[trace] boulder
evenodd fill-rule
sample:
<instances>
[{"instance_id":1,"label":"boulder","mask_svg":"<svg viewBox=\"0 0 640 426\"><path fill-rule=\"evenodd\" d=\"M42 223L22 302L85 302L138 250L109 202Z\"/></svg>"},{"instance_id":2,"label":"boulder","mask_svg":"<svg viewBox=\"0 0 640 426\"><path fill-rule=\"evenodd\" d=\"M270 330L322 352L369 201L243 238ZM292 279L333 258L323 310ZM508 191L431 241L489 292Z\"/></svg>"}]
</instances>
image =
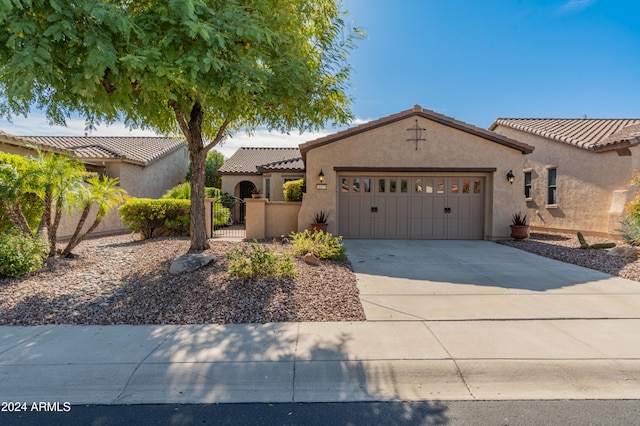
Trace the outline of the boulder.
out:
<instances>
[{"instance_id":1,"label":"boulder","mask_svg":"<svg viewBox=\"0 0 640 426\"><path fill-rule=\"evenodd\" d=\"M178 275L185 272L193 272L201 267L206 265L213 261L214 256L210 254L198 253L186 253L178 258L171 264L169 272L173 275Z\"/></svg>"},{"instance_id":2,"label":"boulder","mask_svg":"<svg viewBox=\"0 0 640 426\"><path fill-rule=\"evenodd\" d=\"M622 247L616 247L612 249L607 253L608 255L634 259L638 257L638 253L636 248L634 247L624 247L620 246Z\"/></svg>"},{"instance_id":3,"label":"boulder","mask_svg":"<svg viewBox=\"0 0 640 426\"><path fill-rule=\"evenodd\" d=\"M320 263L319 257L314 253L306 253L304 257L304 261L308 264L315 266L318 266Z\"/></svg>"}]
</instances>

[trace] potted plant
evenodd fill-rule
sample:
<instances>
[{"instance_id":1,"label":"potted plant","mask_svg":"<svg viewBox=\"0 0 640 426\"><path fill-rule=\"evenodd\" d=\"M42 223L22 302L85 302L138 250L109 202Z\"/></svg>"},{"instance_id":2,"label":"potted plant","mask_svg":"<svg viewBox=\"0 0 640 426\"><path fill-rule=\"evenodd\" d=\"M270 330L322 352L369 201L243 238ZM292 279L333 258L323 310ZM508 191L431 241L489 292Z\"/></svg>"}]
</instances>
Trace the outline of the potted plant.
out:
<instances>
[{"instance_id":1,"label":"potted plant","mask_svg":"<svg viewBox=\"0 0 640 426\"><path fill-rule=\"evenodd\" d=\"M512 225L510 225L511 231L511 237L518 241L524 240L529 237L529 225L527 225L527 215L522 215L519 211L518 213L512 215Z\"/></svg>"},{"instance_id":2,"label":"potted plant","mask_svg":"<svg viewBox=\"0 0 640 426\"><path fill-rule=\"evenodd\" d=\"M263 198L263 194L262 193L261 188L257 188L255 187L251 190L251 194L252 198Z\"/></svg>"},{"instance_id":3,"label":"potted plant","mask_svg":"<svg viewBox=\"0 0 640 426\"><path fill-rule=\"evenodd\" d=\"M314 221L311 225L312 229L315 231L321 231L326 232L328 224L327 223L328 215L324 211L320 211L314 215Z\"/></svg>"}]
</instances>

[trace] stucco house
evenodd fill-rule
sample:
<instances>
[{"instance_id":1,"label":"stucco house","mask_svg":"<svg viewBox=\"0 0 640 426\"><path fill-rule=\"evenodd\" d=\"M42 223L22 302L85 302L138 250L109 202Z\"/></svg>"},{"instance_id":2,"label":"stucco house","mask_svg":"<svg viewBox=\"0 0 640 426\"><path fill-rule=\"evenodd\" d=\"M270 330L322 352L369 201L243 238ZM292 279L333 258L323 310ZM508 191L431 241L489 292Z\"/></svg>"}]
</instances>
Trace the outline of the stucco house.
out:
<instances>
[{"instance_id":1,"label":"stucco house","mask_svg":"<svg viewBox=\"0 0 640 426\"><path fill-rule=\"evenodd\" d=\"M284 196L282 188L283 184L290 180L297 180L303 178L305 168L299 148L276 148L242 147L237 150L221 167L218 172L222 177L222 192L243 199L250 198L253 190L259 189L264 196L271 201L284 201Z\"/></svg>"},{"instance_id":2,"label":"stucco house","mask_svg":"<svg viewBox=\"0 0 640 426\"><path fill-rule=\"evenodd\" d=\"M120 179L120 186L133 197L158 198L175 185L184 181L188 170L188 153L184 139L160 137L98 137L86 136L82 137L64 136L14 136L0 131L0 151L16 154L35 156L34 145L45 151L73 156L83 162L87 170ZM96 230L96 234L124 230L123 226L116 212L111 212L102 222ZM71 236L75 227L75 218L64 217L58 232L60 238ZM94 217L90 217L87 226L91 223Z\"/></svg>"},{"instance_id":3,"label":"stucco house","mask_svg":"<svg viewBox=\"0 0 640 426\"><path fill-rule=\"evenodd\" d=\"M636 193L628 186L634 171L640 170L640 119L546 119L524 118L498 118L488 129L504 136L518 140L534 147L534 152L524 157L524 166L516 176L514 186L524 193L532 229L542 229L550 231L580 231L593 234L612 235L618 234L624 214L624 206Z\"/></svg>"},{"instance_id":4,"label":"stucco house","mask_svg":"<svg viewBox=\"0 0 640 426\"><path fill-rule=\"evenodd\" d=\"M308 228L316 212L323 211L329 215L328 232L350 238L425 239L497 239L510 237L511 214L527 210L521 187L509 183L508 172L523 170L525 155L533 152L533 147L509 137L444 116L416 105L411 109L299 145L301 164L295 159L295 174L304 171L306 191L296 216L297 222L288 226L302 230ZM269 213L270 200L247 200L247 238L279 236L270 223L277 215ZM227 181L230 175L223 173L223 188L231 188L248 175L236 176L234 181ZM268 165L279 162L275 167L280 173L287 160L265 158L259 161ZM256 167L255 179L264 179L269 167ZM287 227L279 226L278 231Z\"/></svg>"}]
</instances>

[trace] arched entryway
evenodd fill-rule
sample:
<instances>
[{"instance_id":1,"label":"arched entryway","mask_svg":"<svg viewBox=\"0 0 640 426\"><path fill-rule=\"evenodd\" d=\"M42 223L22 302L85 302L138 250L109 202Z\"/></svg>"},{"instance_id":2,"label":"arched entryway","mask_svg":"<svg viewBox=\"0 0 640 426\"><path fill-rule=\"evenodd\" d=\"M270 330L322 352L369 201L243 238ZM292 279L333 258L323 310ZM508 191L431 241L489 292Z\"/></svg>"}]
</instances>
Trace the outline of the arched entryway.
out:
<instances>
[{"instance_id":1,"label":"arched entryway","mask_svg":"<svg viewBox=\"0 0 640 426\"><path fill-rule=\"evenodd\" d=\"M255 184L250 181L240 181L236 186L235 191L235 196L241 199L251 198L251 194L256 188Z\"/></svg>"}]
</instances>

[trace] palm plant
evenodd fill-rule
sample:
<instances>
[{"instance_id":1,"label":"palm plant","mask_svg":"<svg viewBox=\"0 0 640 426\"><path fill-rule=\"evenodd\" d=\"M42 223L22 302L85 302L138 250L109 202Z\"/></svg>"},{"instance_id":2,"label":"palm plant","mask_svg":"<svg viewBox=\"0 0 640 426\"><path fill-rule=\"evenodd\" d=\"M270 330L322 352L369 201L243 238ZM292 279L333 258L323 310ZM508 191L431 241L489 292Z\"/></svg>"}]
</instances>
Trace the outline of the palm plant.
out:
<instances>
[{"instance_id":1,"label":"palm plant","mask_svg":"<svg viewBox=\"0 0 640 426\"><path fill-rule=\"evenodd\" d=\"M128 199L127 191L118 187L119 182L119 178L110 178L106 176L96 178L90 178L86 180L88 184L84 199L82 212L73 235L62 253L63 256L71 256L71 251L92 232L93 232L112 208L117 206ZM81 235L81 231L89 215L91 208L95 205L98 210L94 221L90 226L85 233Z\"/></svg>"},{"instance_id":2,"label":"palm plant","mask_svg":"<svg viewBox=\"0 0 640 426\"><path fill-rule=\"evenodd\" d=\"M25 216L20 203L20 196L29 191L31 172L27 173L23 173L19 172L16 166L11 164L0 164L0 199L9 219L15 228L28 235L32 235L31 229Z\"/></svg>"},{"instance_id":3,"label":"palm plant","mask_svg":"<svg viewBox=\"0 0 640 426\"><path fill-rule=\"evenodd\" d=\"M47 226L50 249L49 257L55 256L57 233L63 211L70 212L73 207L77 205L84 188L85 169L83 164L76 159L67 156L50 153L44 153L38 150L39 156L37 160L38 170L35 181L37 192L44 204L44 209L38 229L39 234ZM52 222L52 214L54 210L54 216Z\"/></svg>"}]
</instances>

